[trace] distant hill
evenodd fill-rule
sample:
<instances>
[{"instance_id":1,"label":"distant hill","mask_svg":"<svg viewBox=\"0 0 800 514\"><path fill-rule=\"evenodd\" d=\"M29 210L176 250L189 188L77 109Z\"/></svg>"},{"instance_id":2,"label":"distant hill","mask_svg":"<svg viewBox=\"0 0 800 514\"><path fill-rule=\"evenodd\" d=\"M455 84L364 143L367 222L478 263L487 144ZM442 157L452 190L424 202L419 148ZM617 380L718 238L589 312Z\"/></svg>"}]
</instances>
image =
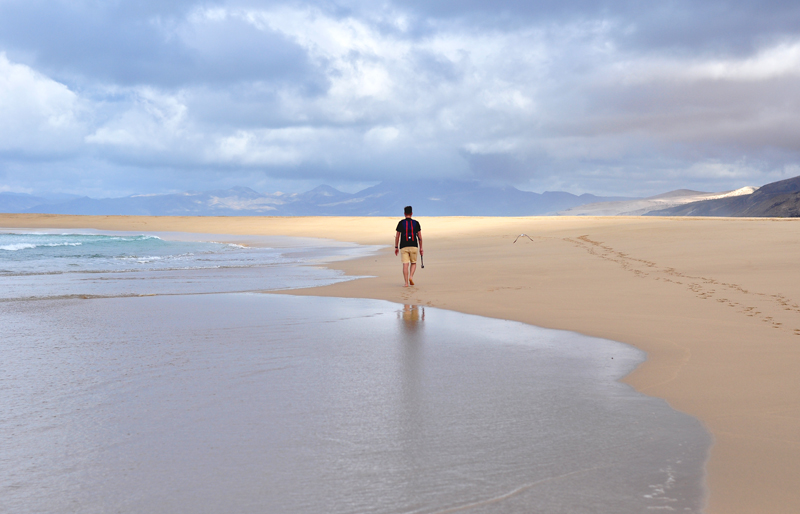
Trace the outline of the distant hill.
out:
<instances>
[{"instance_id":1,"label":"distant hill","mask_svg":"<svg viewBox=\"0 0 800 514\"><path fill-rule=\"evenodd\" d=\"M0 212L22 212L28 209L40 206L49 205L66 201L75 197L72 195L57 195L53 197L40 197L22 193L0 192Z\"/></svg>"},{"instance_id":2,"label":"distant hill","mask_svg":"<svg viewBox=\"0 0 800 514\"><path fill-rule=\"evenodd\" d=\"M203 192L191 192L171 194L135 195L119 198L94 199L87 197L74 199L67 202L34 206L22 212L60 214L93 215L167 215L178 216L209 215L228 216L265 214L275 210L282 202L280 195L264 195L246 187L238 187L227 190Z\"/></svg>"},{"instance_id":3,"label":"distant hill","mask_svg":"<svg viewBox=\"0 0 800 514\"><path fill-rule=\"evenodd\" d=\"M21 193L12 193L4 192L0 194L0 212L21 212L26 209L47 203L47 200L43 198Z\"/></svg>"},{"instance_id":4,"label":"distant hill","mask_svg":"<svg viewBox=\"0 0 800 514\"><path fill-rule=\"evenodd\" d=\"M745 217L800 217L800 177L795 177L762 186L752 194L739 196L705 200L665 209L652 211L647 215L664 216L692 216Z\"/></svg>"},{"instance_id":5,"label":"distant hill","mask_svg":"<svg viewBox=\"0 0 800 514\"><path fill-rule=\"evenodd\" d=\"M401 213L405 205L412 205L417 215L444 216L520 216L553 214L559 210L587 203L618 198L603 198L586 194L579 196L564 192L551 192L537 193L519 190L513 187L489 185L474 181L431 180L412 182L384 182L354 194L326 198L316 202L312 209L308 204L289 204L284 209L288 212L298 209L312 210L316 215L351 215L394 216ZM300 195L300 200L305 200L318 189Z\"/></svg>"},{"instance_id":6,"label":"distant hill","mask_svg":"<svg viewBox=\"0 0 800 514\"><path fill-rule=\"evenodd\" d=\"M519 190L513 187L489 185L476 181L432 180L412 182L384 182L355 193L345 193L325 184L301 194L262 193L243 187L215 191L149 195L136 195L120 198L96 199L85 197L56 202L25 195L24 200L13 200L9 193L0 195L0 212L18 212L93 215L162 215L185 216L250 216L254 215L293 216L328 215L357 216L401 216L404 205L412 205L418 216L520 216L553 214L558 211L593 202L621 200L617 197L601 197L585 194L579 196L564 192L551 192L537 193Z\"/></svg>"},{"instance_id":7,"label":"distant hill","mask_svg":"<svg viewBox=\"0 0 800 514\"><path fill-rule=\"evenodd\" d=\"M645 215L657 210L682 206L690 203L714 199L751 195L758 188L750 187L745 187L736 190L720 193L703 192L681 189L646 198L620 201L592 203L579 206L557 213L561 215L586 216L610 216Z\"/></svg>"},{"instance_id":8,"label":"distant hill","mask_svg":"<svg viewBox=\"0 0 800 514\"><path fill-rule=\"evenodd\" d=\"M618 216L627 215L800 217L800 176L755 188L747 187L728 192L714 193L681 189L646 198L600 197L588 194L576 195L565 192L538 193L520 190L513 187L461 180L387 181L354 193L345 193L325 184L300 194L260 193L245 186L223 190L143 195L99 199L63 195L46 197L17 193L0 193L0 212L14 213L19 212L93 215L249 216L400 216L405 205L412 205L417 216L524 216L539 215Z\"/></svg>"}]
</instances>

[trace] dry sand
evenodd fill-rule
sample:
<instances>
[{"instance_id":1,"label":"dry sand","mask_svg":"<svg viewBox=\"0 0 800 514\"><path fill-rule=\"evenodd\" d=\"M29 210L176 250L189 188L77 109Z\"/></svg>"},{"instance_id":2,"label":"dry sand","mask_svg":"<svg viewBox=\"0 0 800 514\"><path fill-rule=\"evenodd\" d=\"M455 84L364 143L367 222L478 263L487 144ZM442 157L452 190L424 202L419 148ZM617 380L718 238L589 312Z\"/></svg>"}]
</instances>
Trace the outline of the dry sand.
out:
<instances>
[{"instance_id":1,"label":"dry sand","mask_svg":"<svg viewBox=\"0 0 800 514\"><path fill-rule=\"evenodd\" d=\"M675 408L701 419L715 438L708 467L709 514L800 513L800 251L800 220L776 219L531 217L527 218L421 218L427 267L416 272L417 287L402 288L401 266L392 249L397 218L301 218L93 217L0 214L0 226L10 228L79 228L325 237L360 243L388 245L378 256L333 264L347 273L374 277L291 294L373 298L431 306L567 330L628 343L646 351L649 359L625 380L644 393L664 398ZM533 238L511 243L522 232Z\"/></svg>"}]
</instances>

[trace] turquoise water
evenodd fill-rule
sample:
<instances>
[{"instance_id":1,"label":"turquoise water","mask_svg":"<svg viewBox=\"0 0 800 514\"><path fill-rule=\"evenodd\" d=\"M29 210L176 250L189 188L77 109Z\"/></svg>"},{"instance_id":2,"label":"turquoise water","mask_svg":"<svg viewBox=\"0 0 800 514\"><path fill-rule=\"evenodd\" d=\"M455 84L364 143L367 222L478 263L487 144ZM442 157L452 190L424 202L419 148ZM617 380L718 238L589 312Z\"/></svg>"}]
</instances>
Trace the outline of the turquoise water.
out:
<instances>
[{"instance_id":1,"label":"turquoise water","mask_svg":"<svg viewBox=\"0 0 800 514\"><path fill-rule=\"evenodd\" d=\"M204 235L204 241L191 241L198 235L182 234L163 235L128 233L95 233L17 232L0 233L0 278L4 282L0 293L0 301L77 297L108 297L165 294L187 294L253 291L308 287L350 279L335 271L308 265L370 252L374 248L331 241L299 239L293 244L283 238L244 236L248 244L214 241L214 237L226 236Z\"/></svg>"},{"instance_id":2,"label":"turquoise water","mask_svg":"<svg viewBox=\"0 0 800 514\"><path fill-rule=\"evenodd\" d=\"M268 263L278 263L282 261L280 254L269 248L247 248L240 245L209 242L168 241L153 235L138 234L122 235L23 233L0 233L0 276L40 274L126 272L227 267L242 267Z\"/></svg>"}]
</instances>

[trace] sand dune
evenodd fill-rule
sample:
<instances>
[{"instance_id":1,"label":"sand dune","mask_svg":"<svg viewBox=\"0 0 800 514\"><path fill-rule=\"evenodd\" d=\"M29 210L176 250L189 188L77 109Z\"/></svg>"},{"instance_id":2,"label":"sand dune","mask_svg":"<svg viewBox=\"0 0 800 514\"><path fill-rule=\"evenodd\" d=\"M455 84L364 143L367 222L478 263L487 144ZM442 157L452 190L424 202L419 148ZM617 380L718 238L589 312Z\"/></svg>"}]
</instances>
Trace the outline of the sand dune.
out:
<instances>
[{"instance_id":1,"label":"sand dune","mask_svg":"<svg viewBox=\"0 0 800 514\"><path fill-rule=\"evenodd\" d=\"M687 190L678 190L646 198L631 200L590 203L559 212L558 215L571 216L635 216L644 215L652 211L670 208L700 201L747 195L754 193L758 188L747 186L736 190L718 193L712 193Z\"/></svg>"},{"instance_id":2,"label":"sand dune","mask_svg":"<svg viewBox=\"0 0 800 514\"><path fill-rule=\"evenodd\" d=\"M591 217L473 218L419 218L423 228L426 269L418 271L415 288L403 288L400 266L391 249L396 218L181 218L0 215L0 226L202 232L211 233L280 235L324 237L388 247L377 256L333 265L348 273L375 277L292 294L376 298L411 304L420 304L568 330L629 343L648 352L649 359L625 380L640 391L667 399L673 407L700 418L715 438L708 467L709 514L800 512L800 278L797 261L800 250L800 220L778 219ZM522 238L512 243L521 232L533 239Z\"/></svg>"}]
</instances>

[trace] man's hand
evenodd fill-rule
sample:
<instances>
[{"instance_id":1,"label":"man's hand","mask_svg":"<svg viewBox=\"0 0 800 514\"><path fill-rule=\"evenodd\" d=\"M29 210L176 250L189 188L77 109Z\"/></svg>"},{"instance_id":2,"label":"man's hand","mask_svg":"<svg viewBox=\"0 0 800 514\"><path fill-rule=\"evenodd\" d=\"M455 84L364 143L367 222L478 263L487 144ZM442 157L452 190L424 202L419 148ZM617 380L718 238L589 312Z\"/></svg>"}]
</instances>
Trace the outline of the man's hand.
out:
<instances>
[{"instance_id":1,"label":"man's hand","mask_svg":"<svg viewBox=\"0 0 800 514\"><path fill-rule=\"evenodd\" d=\"M399 252L399 249L397 248L395 248L395 256L397 256Z\"/></svg>"}]
</instances>

